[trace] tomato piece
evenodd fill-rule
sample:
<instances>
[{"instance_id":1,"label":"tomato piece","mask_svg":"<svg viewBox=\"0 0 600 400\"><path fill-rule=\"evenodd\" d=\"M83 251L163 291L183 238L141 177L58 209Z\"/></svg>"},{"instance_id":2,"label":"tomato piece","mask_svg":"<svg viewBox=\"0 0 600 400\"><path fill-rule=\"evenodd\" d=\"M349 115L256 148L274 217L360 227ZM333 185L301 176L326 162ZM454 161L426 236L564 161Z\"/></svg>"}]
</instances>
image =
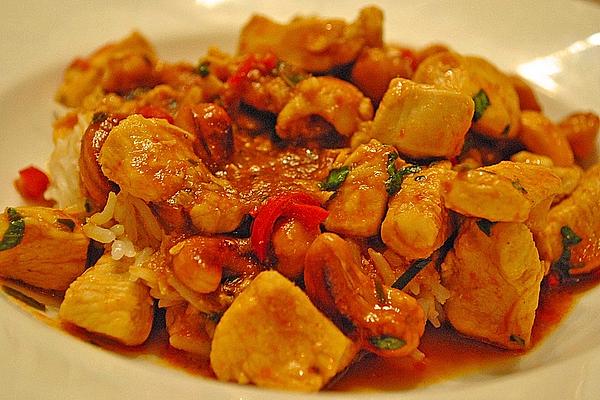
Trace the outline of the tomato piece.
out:
<instances>
[{"instance_id":1,"label":"tomato piece","mask_svg":"<svg viewBox=\"0 0 600 400\"><path fill-rule=\"evenodd\" d=\"M267 259L267 255L273 232L275 223L280 217L285 217L296 218L309 229L316 229L325 219L328 215L328 211L320 207L320 202L315 197L303 192L290 192L271 197L257 212L251 230L251 244L258 259L263 262Z\"/></svg>"},{"instance_id":2,"label":"tomato piece","mask_svg":"<svg viewBox=\"0 0 600 400\"><path fill-rule=\"evenodd\" d=\"M32 200L39 200L43 198L43 195L49 184L49 178L44 172L34 166L30 166L19 171L19 179L15 181L15 185L24 198Z\"/></svg>"},{"instance_id":3,"label":"tomato piece","mask_svg":"<svg viewBox=\"0 0 600 400\"><path fill-rule=\"evenodd\" d=\"M141 115L146 118L158 118L167 120L171 124L175 123L173 117L163 108L159 106L153 105L146 105L138 108L137 113Z\"/></svg>"}]
</instances>

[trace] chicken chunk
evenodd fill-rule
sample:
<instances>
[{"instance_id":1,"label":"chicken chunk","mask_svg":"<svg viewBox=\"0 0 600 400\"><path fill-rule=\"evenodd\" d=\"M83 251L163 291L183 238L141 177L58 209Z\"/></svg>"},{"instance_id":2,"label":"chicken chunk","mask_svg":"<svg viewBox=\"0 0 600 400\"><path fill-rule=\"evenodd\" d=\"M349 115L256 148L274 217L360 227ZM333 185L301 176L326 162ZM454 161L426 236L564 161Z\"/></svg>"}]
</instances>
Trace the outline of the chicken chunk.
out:
<instances>
[{"instance_id":1,"label":"chicken chunk","mask_svg":"<svg viewBox=\"0 0 600 400\"><path fill-rule=\"evenodd\" d=\"M548 222L538 239L539 248L543 259L555 263L555 267L562 269L562 273L573 274L580 274L589 272L600 266L600 210L598 206L598 198L600 198L600 163L586 170L578 185L569 197L550 209L547 218Z\"/></svg>"},{"instance_id":2,"label":"chicken chunk","mask_svg":"<svg viewBox=\"0 0 600 400\"><path fill-rule=\"evenodd\" d=\"M473 98L476 103L476 112L473 119L473 129L480 133L493 138L513 138L517 135L520 125L520 107L519 98L509 77L504 74L486 60L476 57L464 56L448 51L434 54L423 61L413 76L414 81L433 85L441 89L457 91Z\"/></svg>"},{"instance_id":3,"label":"chicken chunk","mask_svg":"<svg viewBox=\"0 0 600 400\"><path fill-rule=\"evenodd\" d=\"M381 226L381 238L386 245L400 255L410 259L425 258L442 245L449 236L452 230L452 225L450 221L449 210L444 207L442 194L443 182L453 178L456 173L450 169L450 163L445 162L432 165L432 166L412 175L403 181L400 191L389 200L387 214Z\"/></svg>"},{"instance_id":4,"label":"chicken chunk","mask_svg":"<svg viewBox=\"0 0 600 400\"><path fill-rule=\"evenodd\" d=\"M85 270L89 240L82 231L80 223L76 219L60 210L41 207L8 208L0 217L0 232L4 232L0 247L0 276L18 280L40 288L63 291Z\"/></svg>"},{"instance_id":5,"label":"chicken chunk","mask_svg":"<svg viewBox=\"0 0 600 400\"><path fill-rule=\"evenodd\" d=\"M357 20L351 24L335 19L321 19L314 17L296 17L286 25L277 23L263 16L254 15L241 31L239 42L239 52L243 54L248 53L265 53L272 52L280 58L310 72L325 72L337 66L349 64L357 58L364 46L378 47L382 46L382 27L383 15L380 9L373 7L368 7L361 10Z\"/></svg>"},{"instance_id":6,"label":"chicken chunk","mask_svg":"<svg viewBox=\"0 0 600 400\"><path fill-rule=\"evenodd\" d=\"M380 225L385 213L386 205L388 196L385 183L388 178L387 167L389 156L396 151L390 146L383 145L374 139L368 143L361 145L345 160L342 167L348 170L348 175L327 205L329 215L324 223L327 230L345 235L363 237L368 237L378 234Z\"/></svg>"},{"instance_id":7,"label":"chicken chunk","mask_svg":"<svg viewBox=\"0 0 600 400\"><path fill-rule=\"evenodd\" d=\"M583 174L582 168L576 165L573 165L569 167L557 167L549 157L524 151L522 151L513 155L510 160L514 162L519 162L536 165L541 165L550 168L553 174L560 178L561 184L554 201L561 200L565 196L571 193L578 184Z\"/></svg>"},{"instance_id":8,"label":"chicken chunk","mask_svg":"<svg viewBox=\"0 0 600 400\"><path fill-rule=\"evenodd\" d=\"M56 100L69 107L77 107L81 105L86 96L90 95L97 87L107 92L117 92L122 94L141 86L154 86L158 81L156 71L156 56L152 47L141 34L135 32L121 41L100 48L86 59L76 59L65 72L64 81L56 95Z\"/></svg>"},{"instance_id":9,"label":"chicken chunk","mask_svg":"<svg viewBox=\"0 0 600 400\"><path fill-rule=\"evenodd\" d=\"M449 90L439 89L429 85L418 84L406 79L397 78L392 80L374 117L371 135L383 143L395 146L400 153L415 158L444 157L450 158L458 155L462 148L465 136L471 124L474 108L473 100L469 96Z\"/></svg>"},{"instance_id":10,"label":"chicken chunk","mask_svg":"<svg viewBox=\"0 0 600 400\"><path fill-rule=\"evenodd\" d=\"M96 265L90 268L69 286L59 310L59 316L61 320L78 326L90 332L105 336L126 345L132 346L142 344L147 338L151 330L153 318L153 301L149 293L149 289L140 281L132 280L128 270L129 266L126 261L115 261L108 255L101 258Z\"/></svg>"},{"instance_id":11,"label":"chicken chunk","mask_svg":"<svg viewBox=\"0 0 600 400\"><path fill-rule=\"evenodd\" d=\"M193 142L189 133L174 126L161 119L145 118L136 114L128 117L111 130L100 151L99 160L104 174L126 192L156 206L162 216L169 219L180 211L187 214L196 228L202 232L215 233L233 231L239 224L245 212L227 181L215 177L193 151Z\"/></svg>"},{"instance_id":12,"label":"chicken chunk","mask_svg":"<svg viewBox=\"0 0 600 400\"><path fill-rule=\"evenodd\" d=\"M276 130L278 136L285 139L312 139L322 134L322 129L314 129L316 115L334 127L338 134L348 137L357 131L361 123L372 118L373 110L370 100L361 93L356 87L349 83L333 77L312 77L304 80L298 84L290 100L284 107L277 117Z\"/></svg>"},{"instance_id":13,"label":"chicken chunk","mask_svg":"<svg viewBox=\"0 0 600 400\"><path fill-rule=\"evenodd\" d=\"M560 178L553 174L550 168L536 165L504 161L494 165L461 172L453 180L446 182L443 195L446 207L464 215L482 218L492 221L523 222L527 220L532 209L543 201L553 197L560 190L561 182Z\"/></svg>"},{"instance_id":14,"label":"chicken chunk","mask_svg":"<svg viewBox=\"0 0 600 400\"><path fill-rule=\"evenodd\" d=\"M316 391L323 387L331 378L346 367L357 353L352 342L337 329L334 324L320 313L301 289L275 271L265 271L258 275L254 281L238 296L231 306L223 315L215 330L210 357L213 370L220 380L253 383L257 386L308 391Z\"/></svg>"},{"instance_id":15,"label":"chicken chunk","mask_svg":"<svg viewBox=\"0 0 600 400\"><path fill-rule=\"evenodd\" d=\"M186 181L197 180L205 170L204 165L200 163L192 148L192 138L189 133L174 126L161 119L147 119L135 113L122 121L110 131L100 151L99 158L103 173L127 192L147 202L157 202L166 200L175 193L186 185Z\"/></svg>"},{"instance_id":16,"label":"chicken chunk","mask_svg":"<svg viewBox=\"0 0 600 400\"><path fill-rule=\"evenodd\" d=\"M453 248L448 254L442 266L442 283L452 292L444 305L447 318L460 333L489 342L508 349L523 349L530 346L531 332L539 299L540 283L544 274L544 268L541 262L531 232L523 223L498 223L492 224L476 219L468 219L460 229Z\"/></svg>"}]
</instances>

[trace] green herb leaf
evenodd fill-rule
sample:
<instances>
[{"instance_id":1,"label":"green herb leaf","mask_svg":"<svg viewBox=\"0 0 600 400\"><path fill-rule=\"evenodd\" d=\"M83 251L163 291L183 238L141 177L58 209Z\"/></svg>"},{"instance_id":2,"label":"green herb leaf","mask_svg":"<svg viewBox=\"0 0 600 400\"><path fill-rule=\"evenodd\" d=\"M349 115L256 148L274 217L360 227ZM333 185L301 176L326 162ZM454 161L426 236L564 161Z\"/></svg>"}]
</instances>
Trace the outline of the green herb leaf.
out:
<instances>
[{"instance_id":1,"label":"green herb leaf","mask_svg":"<svg viewBox=\"0 0 600 400\"><path fill-rule=\"evenodd\" d=\"M560 281L563 282L571 278L570 269L574 267L571 263L571 247L581 242L582 239L568 226L564 225L560 230L562 238L563 250L559 259L552 263L551 268L557 275Z\"/></svg>"},{"instance_id":2,"label":"green herb leaf","mask_svg":"<svg viewBox=\"0 0 600 400\"><path fill-rule=\"evenodd\" d=\"M205 62L200 63L196 70L196 71L201 77L205 77L209 75L210 73L210 67L209 69L210 63L207 61L203 61Z\"/></svg>"},{"instance_id":3,"label":"green herb leaf","mask_svg":"<svg viewBox=\"0 0 600 400\"><path fill-rule=\"evenodd\" d=\"M13 208L7 208L6 212L8 217L9 224L0 243L0 251L8 250L18 245L21 241L24 235L25 229L25 223L21 215Z\"/></svg>"},{"instance_id":4,"label":"green herb leaf","mask_svg":"<svg viewBox=\"0 0 600 400\"><path fill-rule=\"evenodd\" d=\"M288 86L293 87L303 80L309 77L309 75L299 70L293 66L283 61L279 61L274 71L274 73L283 79Z\"/></svg>"},{"instance_id":5,"label":"green herb leaf","mask_svg":"<svg viewBox=\"0 0 600 400\"><path fill-rule=\"evenodd\" d=\"M572 246L581 242L582 239L568 226L563 226L560 231L561 233L563 245L568 246Z\"/></svg>"},{"instance_id":6,"label":"green herb leaf","mask_svg":"<svg viewBox=\"0 0 600 400\"><path fill-rule=\"evenodd\" d=\"M46 307L45 305L30 297L17 290L7 286L3 285L2 288L5 293L18 300L38 310L42 311L46 311Z\"/></svg>"},{"instance_id":7,"label":"green herb leaf","mask_svg":"<svg viewBox=\"0 0 600 400\"><path fill-rule=\"evenodd\" d=\"M511 182L513 187L519 191L524 194L526 194L528 193L526 189L523 187L518 179L515 180Z\"/></svg>"},{"instance_id":8,"label":"green herb leaf","mask_svg":"<svg viewBox=\"0 0 600 400\"><path fill-rule=\"evenodd\" d=\"M406 341L402 339L391 336L385 335L382 335L369 338L369 342L376 347L383 350L396 350L406 345Z\"/></svg>"},{"instance_id":9,"label":"green herb leaf","mask_svg":"<svg viewBox=\"0 0 600 400\"><path fill-rule=\"evenodd\" d=\"M65 226L69 231L73 232L75 228L76 224L72 219L66 218L58 218L56 222L60 224Z\"/></svg>"},{"instance_id":10,"label":"green herb leaf","mask_svg":"<svg viewBox=\"0 0 600 400\"><path fill-rule=\"evenodd\" d=\"M401 290L423 269L433 260L429 257L430 258L419 259L415 260L410 266L392 285L392 287Z\"/></svg>"},{"instance_id":11,"label":"green herb leaf","mask_svg":"<svg viewBox=\"0 0 600 400\"><path fill-rule=\"evenodd\" d=\"M514 334L511 334L509 338L510 341L513 342L517 343L519 346L524 347L525 345L525 340L519 336Z\"/></svg>"},{"instance_id":12,"label":"green herb leaf","mask_svg":"<svg viewBox=\"0 0 600 400\"><path fill-rule=\"evenodd\" d=\"M474 105L475 103L475 108L473 118L473 122L477 121L482 117L484 112L491 104L488 97L486 93L483 89L480 89L478 93L473 97Z\"/></svg>"},{"instance_id":13,"label":"green herb leaf","mask_svg":"<svg viewBox=\"0 0 600 400\"><path fill-rule=\"evenodd\" d=\"M346 179L351 169L347 166L343 166L339 168L332 169L329 174L325 181L320 183L320 188L325 191L334 191L338 189L342 185Z\"/></svg>"},{"instance_id":14,"label":"green herb leaf","mask_svg":"<svg viewBox=\"0 0 600 400\"><path fill-rule=\"evenodd\" d=\"M491 230L495 222L492 222L486 219L478 219L476 223L479 228L486 236L490 237L491 235Z\"/></svg>"},{"instance_id":15,"label":"green herb leaf","mask_svg":"<svg viewBox=\"0 0 600 400\"><path fill-rule=\"evenodd\" d=\"M400 189L402 183L406 176L416 173L421 171L421 167L417 165L409 165L389 175L389 178L385 181L387 191L390 196L396 194ZM396 169L391 162L388 166L388 174L390 173L390 164L394 170Z\"/></svg>"}]
</instances>

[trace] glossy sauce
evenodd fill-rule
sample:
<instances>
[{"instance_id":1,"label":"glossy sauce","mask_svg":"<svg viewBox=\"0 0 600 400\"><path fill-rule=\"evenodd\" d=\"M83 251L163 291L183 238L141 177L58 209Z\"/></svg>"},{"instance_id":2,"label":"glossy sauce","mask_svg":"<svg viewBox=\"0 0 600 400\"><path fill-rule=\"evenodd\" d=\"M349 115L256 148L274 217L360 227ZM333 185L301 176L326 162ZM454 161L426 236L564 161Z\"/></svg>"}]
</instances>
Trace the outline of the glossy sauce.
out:
<instances>
[{"instance_id":1,"label":"glossy sauce","mask_svg":"<svg viewBox=\"0 0 600 400\"><path fill-rule=\"evenodd\" d=\"M409 389L426 386L442 380L463 376L471 373L499 375L509 373L512 367L518 363L521 352L505 350L461 336L447 325L437 329L428 325L418 349L427 356L420 361L409 358L378 358L370 354L365 354L346 371L331 382L326 390L335 391L385 391ZM49 325L64 330L80 339L105 349L131 358L141 358L180 369L193 375L214 378L208 360L173 348L168 344L168 335L164 327L164 310L157 310L151 335L143 345L131 347L124 346L99 336L91 334L78 327L60 323L57 319L35 309L17 299L10 298L16 303ZM541 293L532 336L532 348L538 346L567 314L579 296L600 283L600 273L596 273L590 278L577 284L554 288L543 287ZM47 307L52 311L59 303L61 299L52 293L40 293L32 289L8 280L1 280L2 284L18 290L40 302L47 304L52 303Z\"/></svg>"}]
</instances>

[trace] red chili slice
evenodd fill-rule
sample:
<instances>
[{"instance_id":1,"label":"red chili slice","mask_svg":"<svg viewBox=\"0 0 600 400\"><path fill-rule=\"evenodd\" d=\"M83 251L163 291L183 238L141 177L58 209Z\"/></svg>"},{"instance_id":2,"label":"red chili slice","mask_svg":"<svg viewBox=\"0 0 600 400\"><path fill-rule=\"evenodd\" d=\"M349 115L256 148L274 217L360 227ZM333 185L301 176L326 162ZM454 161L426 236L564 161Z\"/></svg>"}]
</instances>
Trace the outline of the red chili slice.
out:
<instances>
[{"instance_id":1,"label":"red chili slice","mask_svg":"<svg viewBox=\"0 0 600 400\"><path fill-rule=\"evenodd\" d=\"M258 259L263 262L267 259L267 255L275 223L279 217L287 217L296 218L309 229L318 227L324 221L328 215L328 211L320 207L320 203L315 197L303 192L289 192L272 197L260 208L256 214L251 231L251 244Z\"/></svg>"},{"instance_id":2,"label":"red chili slice","mask_svg":"<svg viewBox=\"0 0 600 400\"><path fill-rule=\"evenodd\" d=\"M255 54L252 53L247 55L245 59L240 63L236 70L227 81L230 86L237 88L248 79L248 73L252 70L257 68L262 74L269 73L277 66L278 59L274 54L268 53L260 58Z\"/></svg>"},{"instance_id":3,"label":"red chili slice","mask_svg":"<svg viewBox=\"0 0 600 400\"><path fill-rule=\"evenodd\" d=\"M33 166L30 166L19 171L19 178L15 183L15 185L24 198L32 200L39 200L43 198L43 195L49 184L49 179L45 173L39 169Z\"/></svg>"}]
</instances>

